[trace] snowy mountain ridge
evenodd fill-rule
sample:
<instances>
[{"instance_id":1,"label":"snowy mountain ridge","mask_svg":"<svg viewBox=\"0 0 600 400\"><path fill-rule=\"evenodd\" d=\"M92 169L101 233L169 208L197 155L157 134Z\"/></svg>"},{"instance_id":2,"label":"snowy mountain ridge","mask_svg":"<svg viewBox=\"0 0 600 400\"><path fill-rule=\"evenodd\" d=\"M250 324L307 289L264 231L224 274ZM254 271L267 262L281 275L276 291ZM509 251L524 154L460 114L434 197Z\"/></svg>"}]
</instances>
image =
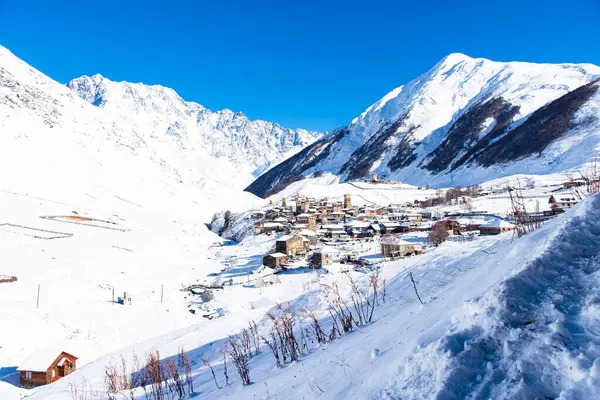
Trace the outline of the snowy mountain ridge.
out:
<instances>
[{"instance_id":1,"label":"snowy mountain ridge","mask_svg":"<svg viewBox=\"0 0 600 400\"><path fill-rule=\"evenodd\" d=\"M410 82L393 90L354 119L351 124L333 132L271 170L246 189L260 196L267 196L278 192L291 183L327 173L337 175L340 182L364 178L375 172L382 177L419 185L427 183L438 185L469 184L524 172L546 174L578 167L593 156L600 141L598 81L600 67L589 64L539 64L519 62L496 62L480 58L472 58L462 54L451 54L440 61L429 71ZM582 138L586 143L585 147L580 146Z\"/></svg>"},{"instance_id":2,"label":"snowy mountain ridge","mask_svg":"<svg viewBox=\"0 0 600 400\"><path fill-rule=\"evenodd\" d=\"M67 86L85 101L137 126L153 139L163 140L170 137L180 148L192 151L205 151L213 157L223 157L237 166L251 168L255 178L272 164L276 163L292 155L321 136L321 134L301 129L291 129L285 128L276 123L259 120L251 121L242 113L226 109L213 112L197 103L185 101L172 89L158 85L146 85L141 83L115 82L96 74L91 77L85 76L71 80Z\"/></svg>"}]
</instances>

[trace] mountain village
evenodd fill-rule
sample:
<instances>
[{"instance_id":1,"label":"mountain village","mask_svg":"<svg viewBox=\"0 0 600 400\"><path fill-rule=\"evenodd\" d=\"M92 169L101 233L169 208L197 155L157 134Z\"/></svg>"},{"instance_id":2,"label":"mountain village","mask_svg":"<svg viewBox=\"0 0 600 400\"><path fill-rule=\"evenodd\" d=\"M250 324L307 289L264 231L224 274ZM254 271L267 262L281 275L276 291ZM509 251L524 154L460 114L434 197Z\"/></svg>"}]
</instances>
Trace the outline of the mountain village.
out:
<instances>
[{"instance_id":1,"label":"mountain village","mask_svg":"<svg viewBox=\"0 0 600 400\"><path fill-rule=\"evenodd\" d=\"M600 145L600 67L589 64L501 63L455 53L443 58L423 75L391 91L345 126L323 133L285 127L228 110L211 111L164 86L112 81L97 74L73 79L67 85L54 81L0 46L0 170L11 171L0 178L0 400L186 399L191 398L264 399L595 398L599 392L600 268L600 173L597 156Z\"/></svg>"},{"instance_id":2,"label":"mountain village","mask_svg":"<svg viewBox=\"0 0 600 400\"><path fill-rule=\"evenodd\" d=\"M582 197L580 189L591 182L583 180L568 179L561 183L526 187L519 182L516 186L500 185L485 189L478 187L461 189L455 188L434 191L416 187L412 192L418 197L411 201L380 204L366 200L363 194L354 197L363 204L353 205L353 194L348 193L334 197L316 197L296 193L289 197L282 197L274 204L236 214L222 213L213 217L211 229L227 238L227 232L233 229L242 241L238 246L244 247L254 237L270 247L265 254L257 256L252 264L246 264L247 274L231 279L230 271L237 262L235 255L225 257L223 271L196 288L222 289L229 285L243 284L247 287L262 287L282 282L275 276L313 269L317 274L355 272L365 274L383 267L388 263L432 251L445 241L455 242L458 246L481 237L500 235L518 236L516 229L525 224L538 226L576 205ZM381 182L375 178L361 185L365 192L378 189ZM391 182L391 190L400 196L409 187L398 182ZM525 197L530 198L527 206L519 203ZM502 212L495 203L499 200L505 208ZM486 211L485 205L491 205L495 212ZM214 314L208 312L207 317L213 318Z\"/></svg>"}]
</instances>

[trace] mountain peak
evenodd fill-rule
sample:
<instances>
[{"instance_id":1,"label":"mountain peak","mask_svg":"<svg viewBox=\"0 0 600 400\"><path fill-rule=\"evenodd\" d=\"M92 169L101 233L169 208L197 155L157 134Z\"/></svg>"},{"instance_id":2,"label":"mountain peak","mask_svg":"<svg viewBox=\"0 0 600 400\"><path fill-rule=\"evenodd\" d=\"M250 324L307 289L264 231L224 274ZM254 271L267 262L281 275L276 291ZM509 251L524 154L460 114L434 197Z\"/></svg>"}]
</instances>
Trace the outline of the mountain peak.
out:
<instances>
[{"instance_id":1,"label":"mountain peak","mask_svg":"<svg viewBox=\"0 0 600 400\"><path fill-rule=\"evenodd\" d=\"M455 52L449 54L443 58L442 59L441 61L445 61L447 62L454 63L462 61L469 61L473 59L473 58L465 54L457 52Z\"/></svg>"},{"instance_id":2,"label":"mountain peak","mask_svg":"<svg viewBox=\"0 0 600 400\"><path fill-rule=\"evenodd\" d=\"M454 66L463 62L468 62L474 59L462 53L451 53L443 58L435 65L434 69L438 69L446 67L447 68Z\"/></svg>"}]
</instances>

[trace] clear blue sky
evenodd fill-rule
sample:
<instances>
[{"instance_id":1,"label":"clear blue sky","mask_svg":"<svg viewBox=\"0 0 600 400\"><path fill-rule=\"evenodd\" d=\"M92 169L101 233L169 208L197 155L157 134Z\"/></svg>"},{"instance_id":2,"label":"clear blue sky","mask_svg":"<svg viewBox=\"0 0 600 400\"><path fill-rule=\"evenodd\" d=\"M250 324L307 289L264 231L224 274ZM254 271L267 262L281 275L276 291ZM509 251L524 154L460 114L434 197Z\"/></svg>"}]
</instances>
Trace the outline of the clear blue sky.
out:
<instances>
[{"instance_id":1,"label":"clear blue sky","mask_svg":"<svg viewBox=\"0 0 600 400\"><path fill-rule=\"evenodd\" d=\"M358 114L389 91L421 74L446 55L455 52L502 61L563 62L588 62L600 64L600 0L440 1L376 1L248 0L244 1L122 0L87 1L45 0L0 0L0 43L44 73L63 83L79 75L99 73L111 79L158 84L174 88L184 99L196 101L211 109L227 108L243 112L250 117L275 121L287 126L323 130L347 124Z\"/></svg>"}]
</instances>

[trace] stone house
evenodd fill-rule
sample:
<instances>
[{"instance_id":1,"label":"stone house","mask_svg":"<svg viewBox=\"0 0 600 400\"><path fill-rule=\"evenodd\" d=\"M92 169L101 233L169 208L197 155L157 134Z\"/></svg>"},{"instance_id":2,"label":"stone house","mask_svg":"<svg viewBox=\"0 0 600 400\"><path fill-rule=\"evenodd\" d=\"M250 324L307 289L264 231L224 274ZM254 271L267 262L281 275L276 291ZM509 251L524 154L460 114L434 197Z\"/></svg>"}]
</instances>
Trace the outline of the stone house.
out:
<instances>
[{"instance_id":1,"label":"stone house","mask_svg":"<svg viewBox=\"0 0 600 400\"><path fill-rule=\"evenodd\" d=\"M277 253L274 253L268 254L263 257L263 265L275 269L284 267L288 262L288 258L286 254L275 252Z\"/></svg>"},{"instance_id":2,"label":"stone house","mask_svg":"<svg viewBox=\"0 0 600 400\"><path fill-rule=\"evenodd\" d=\"M316 231L316 226L317 216L313 214L303 213L296 216L296 224L302 225L306 225L306 229Z\"/></svg>"},{"instance_id":3,"label":"stone house","mask_svg":"<svg viewBox=\"0 0 600 400\"><path fill-rule=\"evenodd\" d=\"M318 249L313 252L310 263L313 268L321 268L327 265L331 265L338 254L338 250L332 247L328 246L323 247Z\"/></svg>"},{"instance_id":4,"label":"stone house","mask_svg":"<svg viewBox=\"0 0 600 400\"><path fill-rule=\"evenodd\" d=\"M384 238L381 242L381 253L383 257L402 257L419 254L422 254L422 246L414 243L408 242L399 238Z\"/></svg>"},{"instance_id":5,"label":"stone house","mask_svg":"<svg viewBox=\"0 0 600 400\"><path fill-rule=\"evenodd\" d=\"M304 255L308 252L310 243L309 239L306 238L299 235L292 236L285 236L277 239L275 249L276 253L281 253L292 257L300 255Z\"/></svg>"},{"instance_id":6,"label":"stone house","mask_svg":"<svg viewBox=\"0 0 600 400\"><path fill-rule=\"evenodd\" d=\"M500 234L506 232L512 231L515 229L515 225L506 221L499 219L494 220L486 223L479 226L479 230L481 234L494 235Z\"/></svg>"}]
</instances>

